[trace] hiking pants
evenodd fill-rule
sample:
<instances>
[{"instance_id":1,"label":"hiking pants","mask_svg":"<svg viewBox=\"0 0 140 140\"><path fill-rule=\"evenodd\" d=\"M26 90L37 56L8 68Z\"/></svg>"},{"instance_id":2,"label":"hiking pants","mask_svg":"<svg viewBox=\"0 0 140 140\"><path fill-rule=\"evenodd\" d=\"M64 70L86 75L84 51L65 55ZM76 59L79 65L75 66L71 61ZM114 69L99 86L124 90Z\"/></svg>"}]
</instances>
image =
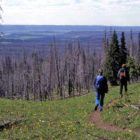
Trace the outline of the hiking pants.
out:
<instances>
[{"instance_id":1,"label":"hiking pants","mask_svg":"<svg viewBox=\"0 0 140 140\"><path fill-rule=\"evenodd\" d=\"M120 79L120 93L122 96L123 89L123 87L126 93L127 91L127 80L126 79L122 79L121 81Z\"/></svg>"},{"instance_id":2,"label":"hiking pants","mask_svg":"<svg viewBox=\"0 0 140 140\"><path fill-rule=\"evenodd\" d=\"M103 109L104 101L105 93L102 93L98 91L96 91L96 105L97 105L101 108L99 109Z\"/></svg>"}]
</instances>

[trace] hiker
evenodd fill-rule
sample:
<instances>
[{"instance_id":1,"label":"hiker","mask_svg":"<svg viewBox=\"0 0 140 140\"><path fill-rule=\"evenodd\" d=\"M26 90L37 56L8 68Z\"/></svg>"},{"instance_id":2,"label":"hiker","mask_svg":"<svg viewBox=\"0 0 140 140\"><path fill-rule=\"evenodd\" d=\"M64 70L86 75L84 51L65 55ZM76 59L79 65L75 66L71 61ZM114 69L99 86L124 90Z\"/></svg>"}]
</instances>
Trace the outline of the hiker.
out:
<instances>
[{"instance_id":1,"label":"hiker","mask_svg":"<svg viewBox=\"0 0 140 140\"><path fill-rule=\"evenodd\" d=\"M127 66L126 68L126 64L122 64L122 66L118 72L118 76L120 83L120 94L122 98L123 96L123 87L125 91L126 94L127 92L127 80L128 82L130 78L129 77L129 72Z\"/></svg>"},{"instance_id":2,"label":"hiker","mask_svg":"<svg viewBox=\"0 0 140 140\"><path fill-rule=\"evenodd\" d=\"M95 109L95 112L98 108L98 106L101 112L103 109L104 101L105 93L109 92L108 91L108 87L107 80L105 76L103 76L103 71L104 70L100 69L98 70L98 74L95 79L94 84L96 91L96 100L95 105L96 103L94 111Z\"/></svg>"}]
</instances>

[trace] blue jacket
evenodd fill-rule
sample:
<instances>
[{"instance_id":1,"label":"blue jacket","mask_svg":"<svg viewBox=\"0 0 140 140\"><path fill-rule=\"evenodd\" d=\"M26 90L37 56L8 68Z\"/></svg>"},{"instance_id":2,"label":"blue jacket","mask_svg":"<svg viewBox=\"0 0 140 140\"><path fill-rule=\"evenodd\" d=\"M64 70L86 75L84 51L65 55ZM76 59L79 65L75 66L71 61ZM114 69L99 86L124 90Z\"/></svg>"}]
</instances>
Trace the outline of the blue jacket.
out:
<instances>
[{"instance_id":1,"label":"blue jacket","mask_svg":"<svg viewBox=\"0 0 140 140\"><path fill-rule=\"evenodd\" d=\"M97 75L94 82L94 85L97 92L106 93L108 92L108 86L106 77L102 75Z\"/></svg>"}]
</instances>

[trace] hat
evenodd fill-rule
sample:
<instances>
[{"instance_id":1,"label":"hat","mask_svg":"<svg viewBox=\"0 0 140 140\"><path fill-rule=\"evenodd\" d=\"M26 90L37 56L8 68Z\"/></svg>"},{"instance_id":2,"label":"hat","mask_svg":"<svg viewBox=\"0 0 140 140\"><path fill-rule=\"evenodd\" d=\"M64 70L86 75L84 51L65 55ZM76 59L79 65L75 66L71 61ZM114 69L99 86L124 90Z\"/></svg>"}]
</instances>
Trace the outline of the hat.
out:
<instances>
[{"instance_id":1,"label":"hat","mask_svg":"<svg viewBox=\"0 0 140 140\"><path fill-rule=\"evenodd\" d=\"M126 64L122 64L122 68L126 67Z\"/></svg>"}]
</instances>

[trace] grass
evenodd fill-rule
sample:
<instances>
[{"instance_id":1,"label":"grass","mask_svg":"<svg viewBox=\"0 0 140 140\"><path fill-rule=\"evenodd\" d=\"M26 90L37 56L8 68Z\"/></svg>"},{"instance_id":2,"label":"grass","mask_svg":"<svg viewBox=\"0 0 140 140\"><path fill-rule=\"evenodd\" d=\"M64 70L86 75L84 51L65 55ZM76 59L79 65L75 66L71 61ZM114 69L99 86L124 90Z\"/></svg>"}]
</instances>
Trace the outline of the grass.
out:
<instances>
[{"instance_id":1,"label":"grass","mask_svg":"<svg viewBox=\"0 0 140 140\"><path fill-rule=\"evenodd\" d=\"M130 85L129 88L127 95L126 95L121 99L116 102L112 107L103 113L102 114L103 117L105 121L123 128L129 128L133 130L140 130L140 110L135 109L130 106L132 105L139 104L140 106L140 84L136 84L134 85ZM111 95L107 98L107 103L109 100L109 98L113 98L113 94L115 97L119 97L119 95L116 95L117 91L119 91L118 87L113 89L110 92ZM110 113L111 115L111 116L109 115Z\"/></svg>"},{"instance_id":2,"label":"grass","mask_svg":"<svg viewBox=\"0 0 140 140\"><path fill-rule=\"evenodd\" d=\"M136 136L133 132L109 132L101 129L97 129L95 125L91 123L89 119L94 107L94 97L95 99L94 92L85 96L77 97L69 99L63 100L54 101L40 102L25 101L19 100L14 100L0 99L0 123L1 125L4 121L16 119L23 119L22 123L16 125L9 129L6 129L0 132L0 139L15 140L104 140L139 140L140 137ZM116 108L115 109L115 105L109 109L105 109L102 114L104 120L110 123L120 126L120 127L137 128L140 126L139 112L131 108L124 107L120 109ZM140 89L139 88L140 84L136 84L129 87L132 90L129 90L131 94L128 95L129 99L133 103L138 102L139 98L139 93ZM110 100L119 96L118 91L118 87L116 88L111 88L109 94L106 95L105 104L107 104ZM129 100L121 99L119 103L123 102L128 103ZM123 121L128 117L128 113L129 115L130 121ZM131 114L135 113L135 115ZM119 118L117 114L119 114Z\"/></svg>"}]
</instances>

